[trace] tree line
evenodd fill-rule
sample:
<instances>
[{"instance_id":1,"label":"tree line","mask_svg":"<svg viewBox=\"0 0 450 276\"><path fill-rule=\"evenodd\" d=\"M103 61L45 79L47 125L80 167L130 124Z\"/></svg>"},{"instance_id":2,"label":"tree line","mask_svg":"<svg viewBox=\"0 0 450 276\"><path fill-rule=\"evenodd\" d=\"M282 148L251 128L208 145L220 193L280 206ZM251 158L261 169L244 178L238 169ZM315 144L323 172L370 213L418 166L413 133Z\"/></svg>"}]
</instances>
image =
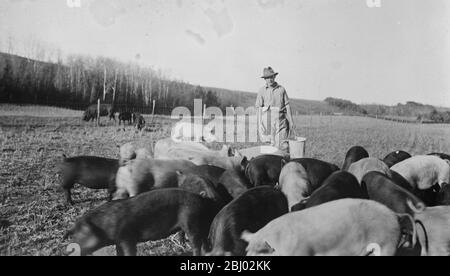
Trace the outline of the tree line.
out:
<instances>
[{"instance_id":1,"label":"tree line","mask_svg":"<svg viewBox=\"0 0 450 276\"><path fill-rule=\"evenodd\" d=\"M100 99L105 103L111 103L122 109L132 110L137 108L150 110L155 99L156 107L155 114L170 114L172 109L178 106L185 106L193 110L194 99L202 98L204 104L211 106L217 106L225 109L215 91L181 81L168 78L162 71L151 68L144 68L134 63L125 63L102 57L94 58L78 55L68 56L64 63L60 58L56 63L40 61L6 53L0 53L0 102L25 104L52 105L76 109L83 109Z\"/></svg>"},{"instance_id":2,"label":"tree line","mask_svg":"<svg viewBox=\"0 0 450 276\"><path fill-rule=\"evenodd\" d=\"M70 55L63 61L58 53L56 61L42 61L12 54L0 52L0 103L12 103L46 105L82 110L99 99L104 103L110 103L115 105L119 111L126 110L148 113L152 111L153 101L156 101L155 113L169 115L174 108L180 106L185 106L193 112L194 99L202 99L204 104L221 108L225 113L225 108L230 106L239 107L253 106L256 98L255 94L229 90L196 86L183 81L170 79L160 70L156 70L148 67L144 68L134 63L125 63L109 58L100 57L94 58L78 55ZM330 97L324 100L328 105L347 115L367 115L417 118L418 121L429 121L443 123L450 123L450 110L439 111L435 107L414 102L409 102L395 106L374 105L359 105L347 100ZM306 112L300 100L292 100L294 111ZM43 57L42 50L38 56ZM34 47L38 50L43 47Z\"/></svg>"},{"instance_id":3,"label":"tree line","mask_svg":"<svg viewBox=\"0 0 450 276\"><path fill-rule=\"evenodd\" d=\"M400 118L404 117L411 118L419 122L449 123L450 123L450 111L446 110L442 111L438 111L434 106L421 104L413 101L409 101L405 104L398 104L395 106L389 106L373 104L369 105L358 105L350 101L341 99L332 98L328 98L325 100L329 105L337 107L346 114L351 115L368 115L389 118L397 117Z\"/></svg>"},{"instance_id":4,"label":"tree line","mask_svg":"<svg viewBox=\"0 0 450 276\"><path fill-rule=\"evenodd\" d=\"M329 97L325 99L325 103L326 102L330 105L338 108L348 115L359 115L357 114L366 115L367 111L358 105L350 101L342 99L334 98Z\"/></svg>"}]
</instances>

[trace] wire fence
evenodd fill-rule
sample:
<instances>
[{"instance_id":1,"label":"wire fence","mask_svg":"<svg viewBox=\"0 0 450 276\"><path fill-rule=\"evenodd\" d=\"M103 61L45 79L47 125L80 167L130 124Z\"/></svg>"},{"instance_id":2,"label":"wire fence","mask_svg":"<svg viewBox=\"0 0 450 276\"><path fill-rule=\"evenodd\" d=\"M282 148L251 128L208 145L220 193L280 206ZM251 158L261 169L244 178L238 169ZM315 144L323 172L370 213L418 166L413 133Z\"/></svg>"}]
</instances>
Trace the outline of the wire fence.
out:
<instances>
[{"instance_id":1,"label":"wire fence","mask_svg":"<svg viewBox=\"0 0 450 276\"><path fill-rule=\"evenodd\" d=\"M24 103L12 103L8 103L9 104L20 106L45 105L45 106L61 108L79 111L85 111L88 107L92 105L96 105L96 103L88 104L80 102L46 102L42 104ZM125 112L138 113L145 115L151 115L153 112L153 107L151 106L124 104L114 104L114 111L117 113ZM154 110L154 115L171 115L172 108L167 106L162 105L158 106L157 103ZM101 104L105 104L103 101Z\"/></svg>"},{"instance_id":2,"label":"wire fence","mask_svg":"<svg viewBox=\"0 0 450 276\"><path fill-rule=\"evenodd\" d=\"M391 117L382 116L370 115L366 115L366 117L372 118L380 120L383 120L396 122L408 124L450 124L450 123L440 122L438 122L430 120L422 120L411 118Z\"/></svg>"},{"instance_id":3,"label":"wire fence","mask_svg":"<svg viewBox=\"0 0 450 276\"><path fill-rule=\"evenodd\" d=\"M160 115L169 116L172 114L173 108L165 105L165 102L155 102L155 107L145 105L125 104L127 103L114 104L114 111L117 113L127 112L138 113L145 115ZM96 105L96 103L90 104L83 102L75 102L47 101L44 103L37 104L29 103L7 103L19 106L42 105L80 111L84 111L91 105ZM445 124L447 123L428 120L424 119L420 120L416 118L406 117L392 117L388 116L366 115L344 115L347 116L363 117L408 124ZM317 116L336 117L343 116L343 114L338 113L330 114L304 114L301 112L293 110L294 116L300 116L304 115L309 116Z\"/></svg>"}]
</instances>

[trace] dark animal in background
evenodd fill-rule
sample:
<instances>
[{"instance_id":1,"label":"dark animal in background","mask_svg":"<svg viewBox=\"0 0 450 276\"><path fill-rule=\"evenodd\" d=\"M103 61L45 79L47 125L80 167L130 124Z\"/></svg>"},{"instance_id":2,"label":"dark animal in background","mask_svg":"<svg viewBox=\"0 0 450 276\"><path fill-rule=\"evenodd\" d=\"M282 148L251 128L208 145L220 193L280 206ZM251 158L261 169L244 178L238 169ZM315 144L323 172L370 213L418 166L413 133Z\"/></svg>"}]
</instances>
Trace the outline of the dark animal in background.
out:
<instances>
[{"instance_id":1,"label":"dark animal in background","mask_svg":"<svg viewBox=\"0 0 450 276\"><path fill-rule=\"evenodd\" d=\"M387 176L379 172L370 172L364 176L361 184L362 188L366 191L370 199L385 205L395 212L402 214L408 214L414 217L415 214L424 210L426 206L423 201L411 193L397 185Z\"/></svg>"},{"instance_id":2,"label":"dark animal in background","mask_svg":"<svg viewBox=\"0 0 450 276\"><path fill-rule=\"evenodd\" d=\"M323 185L312 194L310 198L292 207L292 211L298 211L316 206L332 201L346 198L363 199L368 199L368 195L364 192L355 176L350 173L343 171L339 171L334 173L324 181Z\"/></svg>"},{"instance_id":3,"label":"dark animal in background","mask_svg":"<svg viewBox=\"0 0 450 276\"><path fill-rule=\"evenodd\" d=\"M286 197L280 191L267 186L262 186L249 190L233 201L225 207L218 213L213 222L209 234L209 248L206 250L211 252L207 255L221 256L228 255L241 256L245 256L246 252L247 243L240 238L244 230L255 232L259 230L271 221L287 213L288 211L288 205Z\"/></svg>"},{"instance_id":4,"label":"dark animal in background","mask_svg":"<svg viewBox=\"0 0 450 276\"><path fill-rule=\"evenodd\" d=\"M390 168L398 163L402 162L403 161L412 157L410 154L404 151L396 151L387 155L383 160L384 163Z\"/></svg>"},{"instance_id":5,"label":"dark animal in background","mask_svg":"<svg viewBox=\"0 0 450 276\"><path fill-rule=\"evenodd\" d=\"M132 123L132 113L130 112L121 112L119 115L119 124L120 126L121 122L123 122L125 126L125 122L128 122L129 125L133 124Z\"/></svg>"},{"instance_id":6,"label":"dark animal in background","mask_svg":"<svg viewBox=\"0 0 450 276\"><path fill-rule=\"evenodd\" d=\"M111 121L112 118L115 122L116 120L115 115L115 111L113 105L109 104L100 104L100 117L103 117L108 116ZM97 104L91 104L84 113L83 118L84 121L93 121L98 118L97 117L97 111L98 107Z\"/></svg>"},{"instance_id":7,"label":"dark animal in background","mask_svg":"<svg viewBox=\"0 0 450 276\"><path fill-rule=\"evenodd\" d=\"M252 187L251 183L250 182L247 177L246 177L244 172L231 169L226 171L222 174L222 175L219 180L219 183L223 185L231 196L235 199Z\"/></svg>"},{"instance_id":8,"label":"dark animal in background","mask_svg":"<svg viewBox=\"0 0 450 276\"><path fill-rule=\"evenodd\" d=\"M343 167L342 168L343 171L347 171L349 169L350 165L362 159L370 157L367 151L362 147L358 146L354 146L356 147L353 147L347 152Z\"/></svg>"},{"instance_id":9,"label":"dark animal in background","mask_svg":"<svg viewBox=\"0 0 450 276\"><path fill-rule=\"evenodd\" d=\"M0 219L0 229L6 228L10 226L11 224L8 220L4 219Z\"/></svg>"},{"instance_id":10,"label":"dark animal in background","mask_svg":"<svg viewBox=\"0 0 450 276\"><path fill-rule=\"evenodd\" d=\"M280 174L282 167L282 160L287 160L281 156L271 155L263 155L254 158L249 161L245 158L243 159L241 168L245 170L245 174L249 180L253 187L264 186L270 186L274 187L278 182Z\"/></svg>"},{"instance_id":11,"label":"dark animal in background","mask_svg":"<svg viewBox=\"0 0 450 276\"><path fill-rule=\"evenodd\" d=\"M133 112L135 113L132 113L132 123L135 124L136 123L136 119L141 116L141 114L137 112Z\"/></svg>"},{"instance_id":12,"label":"dark animal in background","mask_svg":"<svg viewBox=\"0 0 450 276\"><path fill-rule=\"evenodd\" d=\"M317 190L330 175L335 172L339 171L339 167L333 164L323 161L315 159L307 158L303 158L299 159L295 159L291 162L296 162L302 165L305 169L307 173L311 186L311 190L313 191Z\"/></svg>"},{"instance_id":13,"label":"dark animal in background","mask_svg":"<svg viewBox=\"0 0 450 276\"><path fill-rule=\"evenodd\" d=\"M145 193L130 199L109 202L91 211L78 220L74 227L68 231L64 238L72 237L73 241L81 247L81 255L89 255L106 246L116 245L117 255L134 256L137 252L136 243L163 239L182 230L186 234L194 250L194 255L200 255L202 246L207 243L208 232L212 221L219 210L212 200L204 198L196 194L178 189L162 189Z\"/></svg>"},{"instance_id":14,"label":"dark animal in background","mask_svg":"<svg viewBox=\"0 0 450 276\"><path fill-rule=\"evenodd\" d=\"M143 116L139 113L133 113L132 116L133 121L135 128L139 130L140 132L145 126L146 122Z\"/></svg>"},{"instance_id":15,"label":"dark animal in background","mask_svg":"<svg viewBox=\"0 0 450 276\"><path fill-rule=\"evenodd\" d=\"M111 199L112 196L116 189L115 179L119 166L119 160L99 157L87 156L68 158L64 155L63 157L63 161L58 165L60 174L62 179L61 186L65 193L67 203L72 204L71 191L75 184L78 184L91 189L107 189Z\"/></svg>"}]
</instances>

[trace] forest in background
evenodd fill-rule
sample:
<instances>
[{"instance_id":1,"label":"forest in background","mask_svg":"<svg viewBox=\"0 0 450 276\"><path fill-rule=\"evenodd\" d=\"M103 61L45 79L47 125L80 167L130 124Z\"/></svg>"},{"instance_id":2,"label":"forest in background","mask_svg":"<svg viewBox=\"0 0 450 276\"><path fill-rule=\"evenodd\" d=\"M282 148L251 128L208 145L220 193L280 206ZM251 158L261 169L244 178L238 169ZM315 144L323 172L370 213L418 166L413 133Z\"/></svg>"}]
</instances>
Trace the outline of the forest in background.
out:
<instances>
[{"instance_id":1,"label":"forest in background","mask_svg":"<svg viewBox=\"0 0 450 276\"><path fill-rule=\"evenodd\" d=\"M46 62L35 59L0 52L0 103L32 104L54 106L82 110L99 99L105 103L114 103L119 110L139 111L145 113L151 113L153 101L156 101L155 113L169 115L175 107L184 106L193 111L194 99L202 99L205 105L220 107L225 113L225 108L230 106L247 108L254 105L256 98L255 93L194 85L184 81L172 79L161 71L148 67L143 67L135 63L125 63L109 58L101 57L95 58L79 55L69 55L64 60L58 55L55 62ZM450 123L450 108L439 108L414 102L392 106L373 104L359 105L347 100L335 98L328 98L322 101L291 99L291 104L295 114L299 115L310 114L335 115L375 116L384 117L407 117L419 121L430 121L442 123Z\"/></svg>"},{"instance_id":2,"label":"forest in background","mask_svg":"<svg viewBox=\"0 0 450 276\"><path fill-rule=\"evenodd\" d=\"M151 112L153 100L156 101L155 114L170 114L175 107L184 106L193 111L194 99L202 99L205 105L220 107L223 111L229 106L246 108L254 105L256 101L255 93L195 85L179 80L174 80L167 76L160 70L149 68L144 68L135 63L124 63L105 57L94 58L77 55L70 55L64 61L59 57L57 62L45 62L20 56L0 52L0 102L7 103L30 104L56 106L82 110L99 99L106 103L113 103L121 109L146 111ZM326 102L292 99L291 103L297 114L333 114L340 109L329 106Z\"/></svg>"}]
</instances>

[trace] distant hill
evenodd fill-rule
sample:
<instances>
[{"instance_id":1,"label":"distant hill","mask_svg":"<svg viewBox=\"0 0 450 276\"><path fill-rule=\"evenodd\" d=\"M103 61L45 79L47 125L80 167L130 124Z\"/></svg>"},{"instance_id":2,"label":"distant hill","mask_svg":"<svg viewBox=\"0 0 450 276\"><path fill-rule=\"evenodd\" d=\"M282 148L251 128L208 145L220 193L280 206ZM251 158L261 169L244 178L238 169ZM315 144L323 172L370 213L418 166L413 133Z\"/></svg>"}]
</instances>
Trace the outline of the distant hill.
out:
<instances>
[{"instance_id":1,"label":"distant hill","mask_svg":"<svg viewBox=\"0 0 450 276\"><path fill-rule=\"evenodd\" d=\"M400 103L395 106L389 106L373 104L371 105L360 105L369 113L367 114L373 115L394 118L399 117L408 118L412 118L418 121L434 122L441 123L450 123L450 108L439 107L439 108L430 105L426 105L416 102L410 101L405 104L400 104Z\"/></svg>"},{"instance_id":2,"label":"distant hill","mask_svg":"<svg viewBox=\"0 0 450 276\"><path fill-rule=\"evenodd\" d=\"M367 115L367 111L363 108L356 104L350 101L342 99L334 98L328 97L330 98L325 99L325 102L334 107L337 108L344 113L350 115Z\"/></svg>"},{"instance_id":3,"label":"distant hill","mask_svg":"<svg viewBox=\"0 0 450 276\"><path fill-rule=\"evenodd\" d=\"M374 105L361 105L361 107L365 109L370 114L388 115L393 116L412 117L416 117L431 113L436 108L430 105L424 105L419 103L413 102L408 102L405 104L399 104L395 106L389 106L373 104Z\"/></svg>"},{"instance_id":4,"label":"distant hill","mask_svg":"<svg viewBox=\"0 0 450 276\"><path fill-rule=\"evenodd\" d=\"M235 106L247 107L254 106L256 101L257 94L253 92L237 91L230 90L219 88L209 87L205 87L206 90L210 90L215 92L222 103L226 106ZM297 114L319 114L328 115L342 112L342 110L336 107L329 105L327 102L323 101L296 99L291 98L290 103L294 113Z\"/></svg>"}]
</instances>

